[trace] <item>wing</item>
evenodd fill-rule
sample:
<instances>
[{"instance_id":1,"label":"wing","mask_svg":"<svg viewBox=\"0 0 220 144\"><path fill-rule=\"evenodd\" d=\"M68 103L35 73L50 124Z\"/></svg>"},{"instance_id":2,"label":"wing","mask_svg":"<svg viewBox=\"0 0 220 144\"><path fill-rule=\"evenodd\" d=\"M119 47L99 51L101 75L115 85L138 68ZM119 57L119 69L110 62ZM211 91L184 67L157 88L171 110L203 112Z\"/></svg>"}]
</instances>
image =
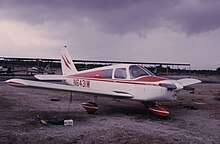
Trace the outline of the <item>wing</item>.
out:
<instances>
[{"instance_id":1,"label":"wing","mask_svg":"<svg viewBox=\"0 0 220 144\"><path fill-rule=\"evenodd\" d=\"M195 84L200 83L201 83L201 81L197 79L189 78L185 78L177 80L183 87L184 87Z\"/></svg>"},{"instance_id":2,"label":"wing","mask_svg":"<svg viewBox=\"0 0 220 144\"><path fill-rule=\"evenodd\" d=\"M44 89L50 89L62 91L76 92L81 93L93 94L102 96L118 98L133 98L133 95L129 94L129 93L109 91L96 90L87 88L82 88L76 87L69 85L59 84L44 82L35 81L19 79L12 79L5 81L5 82L13 86L22 87L28 87Z\"/></svg>"},{"instance_id":3,"label":"wing","mask_svg":"<svg viewBox=\"0 0 220 144\"><path fill-rule=\"evenodd\" d=\"M158 84L162 87L164 87L168 89L168 90L172 90L179 91L183 89L186 90L192 89L191 90L193 89L188 87L188 86L199 83L201 83L201 81L197 79L189 78L182 78L184 79L174 80L165 80Z\"/></svg>"},{"instance_id":4,"label":"wing","mask_svg":"<svg viewBox=\"0 0 220 144\"><path fill-rule=\"evenodd\" d=\"M64 80L66 79L62 76L64 75L35 75L33 76L39 80Z\"/></svg>"}]
</instances>

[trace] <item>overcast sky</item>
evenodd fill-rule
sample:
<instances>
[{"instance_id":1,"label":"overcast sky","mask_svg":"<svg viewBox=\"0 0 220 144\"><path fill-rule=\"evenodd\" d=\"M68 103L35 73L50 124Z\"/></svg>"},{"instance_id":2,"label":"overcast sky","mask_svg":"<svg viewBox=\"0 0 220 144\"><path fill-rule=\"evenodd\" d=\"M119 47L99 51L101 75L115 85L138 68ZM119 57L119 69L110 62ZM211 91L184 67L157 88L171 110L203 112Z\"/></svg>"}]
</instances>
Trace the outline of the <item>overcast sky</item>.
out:
<instances>
[{"instance_id":1,"label":"overcast sky","mask_svg":"<svg viewBox=\"0 0 220 144\"><path fill-rule=\"evenodd\" d=\"M191 63L193 69L215 69L220 66L220 0L0 0L0 57L26 57L49 58L59 58L59 49L67 44L67 46L73 59L106 60L139 61L150 62Z\"/></svg>"}]
</instances>

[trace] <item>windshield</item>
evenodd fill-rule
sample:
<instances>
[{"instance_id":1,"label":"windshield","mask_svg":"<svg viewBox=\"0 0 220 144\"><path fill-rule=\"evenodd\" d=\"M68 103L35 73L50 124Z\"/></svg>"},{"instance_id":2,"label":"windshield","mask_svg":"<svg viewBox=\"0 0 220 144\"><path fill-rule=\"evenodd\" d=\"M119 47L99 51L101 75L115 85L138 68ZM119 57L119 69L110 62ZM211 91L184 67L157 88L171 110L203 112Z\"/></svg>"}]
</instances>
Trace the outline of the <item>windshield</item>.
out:
<instances>
[{"instance_id":1,"label":"windshield","mask_svg":"<svg viewBox=\"0 0 220 144\"><path fill-rule=\"evenodd\" d=\"M132 64L129 68L130 78L133 79L143 76L150 76L154 75L154 74L145 68L141 66L133 65Z\"/></svg>"}]
</instances>

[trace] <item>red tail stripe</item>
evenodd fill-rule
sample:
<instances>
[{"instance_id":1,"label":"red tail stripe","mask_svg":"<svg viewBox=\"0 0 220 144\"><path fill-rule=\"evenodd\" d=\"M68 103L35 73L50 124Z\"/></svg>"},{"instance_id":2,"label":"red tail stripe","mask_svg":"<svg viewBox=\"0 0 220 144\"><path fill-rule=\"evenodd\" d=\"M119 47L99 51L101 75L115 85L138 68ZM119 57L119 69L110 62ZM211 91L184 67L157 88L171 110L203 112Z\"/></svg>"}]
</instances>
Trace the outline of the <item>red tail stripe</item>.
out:
<instances>
[{"instance_id":1,"label":"red tail stripe","mask_svg":"<svg viewBox=\"0 0 220 144\"><path fill-rule=\"evenodd\" d=\"M69 64L71 64L67 57L65 56L64 56L66 60L68 63Z\"/></svg>"},{"instance_id":2,"label":"red tail stripe","mask_svg":"<svg viewBox=\"0 0 220 144\"><path fill-rule=\"evenodd\" d=\"M67 62L65 58L61 55L64 62L66 66L70 69L71 69Z\"/></svg>"}]
</instances>

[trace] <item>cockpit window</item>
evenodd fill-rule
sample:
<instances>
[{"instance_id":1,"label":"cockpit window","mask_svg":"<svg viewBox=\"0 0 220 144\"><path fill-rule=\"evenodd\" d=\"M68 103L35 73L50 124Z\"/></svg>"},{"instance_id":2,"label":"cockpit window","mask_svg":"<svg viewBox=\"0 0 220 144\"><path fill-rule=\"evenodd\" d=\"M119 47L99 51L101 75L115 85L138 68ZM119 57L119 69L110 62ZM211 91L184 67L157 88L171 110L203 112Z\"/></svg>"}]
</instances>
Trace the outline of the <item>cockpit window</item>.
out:
<instances>
[{"instance_id":1,"label":"cockpit window","mask_svg":"<svg viewBox=\"0 0 220 144\"><path fill-rule=\"evenodd\" d=\"M117 78L126 79L127 77L126 69L124 68L117 68L115 71L114 77Z\"/></svg>"},{"instance_id":2,"label":"cockpit window","mask_svg":"<svg viewBox=\"0 0 220 144\"><path fill-rule=\"evenodd\" d=\"M143 67L135 65L131 65L129 68L129 71L131 79L133 79L143 76L155 75L148 70Z\"/></svg>"}]
</instances>

